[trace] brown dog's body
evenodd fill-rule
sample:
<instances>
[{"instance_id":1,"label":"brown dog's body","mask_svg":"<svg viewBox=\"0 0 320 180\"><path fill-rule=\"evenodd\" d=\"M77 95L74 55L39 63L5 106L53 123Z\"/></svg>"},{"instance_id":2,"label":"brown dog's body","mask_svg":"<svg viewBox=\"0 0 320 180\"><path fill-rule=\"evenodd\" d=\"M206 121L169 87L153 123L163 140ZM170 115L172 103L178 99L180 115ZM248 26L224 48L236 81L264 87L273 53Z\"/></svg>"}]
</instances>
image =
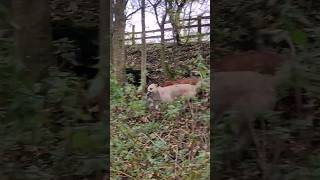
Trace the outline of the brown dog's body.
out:
<instances>
[{"instance_id":1,"label":"brown dog's body","mask_svg":"<svg viewBox=\"0 0 320 180\"><path fill-rule=\"evenodd\" d=\"M170 102L177 98L178 97L185 97L189 99L196 96L198 87L197 85L185 84L177 84L169 86L164 87L160 87L154 84L150 84L148 88L148 93L150 93L154 94L154 97L158 97L158 99L162 102Z\"/></svg>"},{"instance_id":2,"label":"brown dog's body","mask_svg":"<svg viewBox=\"0 0 320 180\"><path fill-rule=\"evenodd\" d=\"M219 61L214 63L214 72L221 72L242 71L250 71L257 72L263 74L275 74L280 66L287 60L282 56L276 53L265 51L250 51L248 52L243 52L225 56L220 60Z\"/></svg>"},{"instance_id":3,"label":"brown dog's body","mask_svg":"<svg viewBox=\"0 0 320 180\"><path fill-rule=\"evenodd\" d=\"M244 52L226 56L214 64L214 76L212 89L213 95L213 116L215 121L224 120L220 122L225 122L224 113L233 112L232 120L229 119L232 125L231 131L233 131L232 138L237 139L237 143L230 143L230 148L226 150L226 155L229 160L224 164L228 167L228 163L238 163L240 166L244 156L248 150L250 145L254 144L258 150L261 146L261 140L254 126L255 121L258 114L267 112L274 109L276 102L276 87L278 82L282 77L281 73L278 73L278 70L287 60L278 54L270 52L265 52L253 51L251 52ZM262 172L263 176L271 173L269 172ZM260 153L257 149L258 157L263 157ZM216 172L216 173L219 178L219 172Z\"/></svg>"},{"instance_id":4,"label":"brown dog's body","mask_svg":"<svg viewBox=\"0 0 320 180\"><path fill-rule=\"evenodd\" d=\"M256 72L244 71L239 71L235 72L219 72L215 73L215 77L213 81L213 94L214 111L217 118L219 118L224 112L231 111L239 111L242 115L238 117L254 118L257 114L267 110L272 110L275 103L275 99L276 95L275 88L276 80L273 76L260 74Z\"/></svg>"},{"instance_id":5,"label":"brown dog's body","mask_svg":"<svg viewBox=\"0 0 320 180\"><path fill-rule=\"evenodd\" d=\"M275 97L275 89L276 83L279 79L278 69L285 63L286 59L276 53L264 51L250 51L248 52L243 52L225 56L219 62L215 63L214 72L213 88L214 94L215 111L218 115L223 113L228 110L233 110L237 109L240 111L245 111L239 107L247 107L246 111L252 115L271 108L271 106L265 104L273 104ZM251 97L257 95L255 98Z\"/></svg>"}]
</instances>

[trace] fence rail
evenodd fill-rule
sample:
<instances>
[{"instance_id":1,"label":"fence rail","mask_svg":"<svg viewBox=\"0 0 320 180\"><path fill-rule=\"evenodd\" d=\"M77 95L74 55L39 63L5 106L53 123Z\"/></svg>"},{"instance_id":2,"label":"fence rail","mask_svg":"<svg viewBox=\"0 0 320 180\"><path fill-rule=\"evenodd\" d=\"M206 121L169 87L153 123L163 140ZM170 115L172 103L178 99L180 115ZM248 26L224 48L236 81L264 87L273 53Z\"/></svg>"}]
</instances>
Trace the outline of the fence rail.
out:
<instances>
[{"instance_id":1,"label":"fence rail","mask_svg":"<svg viewBox=\"0 0 320 180\"><path fill-rule=\"evenodd\" d=\"M183 25L181 26L181 30L186 29L197 28L197 32L196 34L186 35L182 35L181 37L182 39L189 38L199 38L196 40L201 41L204 39L201 37L205 36L210 35L210 32L202 33L202 27L210 27L210 24L208 23L204 24L203 25L201 21L204 19L210 19L210 16L199 16L195 18L186 19L182 19L179 21L184 22L198 21L196 25ZM130 36L130 38L125 38L126 43L127 42L131 42L132 45L136 44L136 40L140 40L142 39L141 35L139 36L141 37L135 37L140 34L142 34L142 32L135 32L135 25L133 25L132 28L132 32L126 32L125 34L126 36ZM149 30L144 32L146 32L146 36L145 39L158 39L158 41L161 37L161 35L155 35L147 36L147 33L152 33L161 32L161 30L160 29L156 29L154 30ZM165 28L164 30L165 32L174 30L172 29L174 28ZM165 42L174 40L174 38L168 38L170 39L165 39ZM171 22L167 21L164 23L167 24Z\"/></svg>"}]
</instances>

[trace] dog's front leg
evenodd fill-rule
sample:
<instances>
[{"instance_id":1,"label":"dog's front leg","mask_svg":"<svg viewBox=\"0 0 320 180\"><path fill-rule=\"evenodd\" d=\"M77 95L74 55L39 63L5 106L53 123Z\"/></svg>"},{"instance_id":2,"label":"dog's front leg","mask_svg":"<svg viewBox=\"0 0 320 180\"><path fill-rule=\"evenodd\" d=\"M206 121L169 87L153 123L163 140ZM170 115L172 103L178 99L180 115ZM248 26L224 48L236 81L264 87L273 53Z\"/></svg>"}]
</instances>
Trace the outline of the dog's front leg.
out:
<instances>
[{"instance_id":1,"label":"dog's front leg","mask_svg":"<svg viewBox=\"0 0 320 180\"><path fill-rule=\"evenodd\" d=\"M194 115L193 108L193 106L191 98L188 98L187 101L190 111L192 119L193 119Z\"/></svg>"}]
</instances>

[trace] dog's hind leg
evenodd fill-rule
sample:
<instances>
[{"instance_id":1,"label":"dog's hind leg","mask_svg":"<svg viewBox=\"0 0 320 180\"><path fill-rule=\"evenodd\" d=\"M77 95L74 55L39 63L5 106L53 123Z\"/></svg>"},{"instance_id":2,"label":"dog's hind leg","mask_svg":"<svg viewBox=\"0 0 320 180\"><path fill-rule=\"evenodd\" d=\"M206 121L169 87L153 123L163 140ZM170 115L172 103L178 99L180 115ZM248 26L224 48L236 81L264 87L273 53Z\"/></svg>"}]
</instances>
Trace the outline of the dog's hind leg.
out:
<instances>
[{"instance_id":1,"label":"dog's hind leg","mask_svg":"<svg viewBox=\"0 0 320 180\"><path fill-rule=\"evenodd\" d=\"M192 101L193 100L189 99L187 100L190 111L192 119L194 117L193 106Z\"/></svg>"}]
</instances>

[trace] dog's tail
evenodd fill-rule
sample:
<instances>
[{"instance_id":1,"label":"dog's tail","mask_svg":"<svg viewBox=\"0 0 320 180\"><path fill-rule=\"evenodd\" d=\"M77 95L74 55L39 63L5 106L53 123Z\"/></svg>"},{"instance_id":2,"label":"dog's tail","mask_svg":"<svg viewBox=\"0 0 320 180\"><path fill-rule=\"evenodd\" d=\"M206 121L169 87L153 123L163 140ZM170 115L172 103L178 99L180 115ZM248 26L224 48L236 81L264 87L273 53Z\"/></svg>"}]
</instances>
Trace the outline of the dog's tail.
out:
<instances>
[{"instance_id":1,"label":"dog's tail","mask_svg":"<svg viewBox=\"0 0 320 180\"><path fill-rule=\"evenodd\" d=\"M210 83L208 80L210 79L201 79L197 82L196 87L197 94L201 94L207 91L208 86Z\"/></svg>"},{"instance_id":2,"label":"dog's tail","mask_svg":"<svg viewBox=\"0 0 320 180\"><path fill-rule=\"evenodd\" d=\"M198 89L201 88L203 81L200 79L196 84L196 88Z\"/></svg>"}]
</instances>

